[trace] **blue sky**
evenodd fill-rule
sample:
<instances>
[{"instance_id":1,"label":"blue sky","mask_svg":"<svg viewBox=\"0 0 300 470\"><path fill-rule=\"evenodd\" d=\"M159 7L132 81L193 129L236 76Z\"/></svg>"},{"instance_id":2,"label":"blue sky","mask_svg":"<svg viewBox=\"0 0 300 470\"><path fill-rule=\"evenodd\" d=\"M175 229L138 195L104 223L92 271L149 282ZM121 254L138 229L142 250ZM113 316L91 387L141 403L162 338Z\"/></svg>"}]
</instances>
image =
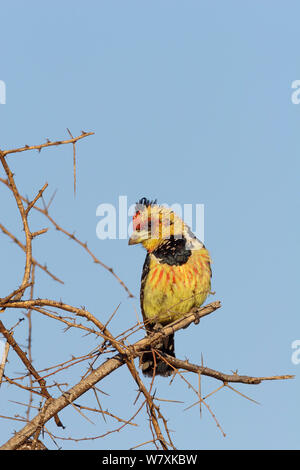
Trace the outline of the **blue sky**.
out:
<instances>
[{"instance_id":1,"label":"blue sky","mask_svg":"<svg viewBox=\"0 0 300 470\"><path fill-rule=\"evenodd\" d=\"M121 301L119 311L111 326L112 332L119 333L136 321L141 270L145 255L141 247L128 247L126 240L99 240L96 236L96 209L100 203L117 204L120 195L127 195L129 206L142 196L169 203L205 204L205 243L212 257L214 299L222 300L222 309L176 335L176 356L200 363L202 352L206 366L227 372L238 369L241 374L258 375L296 374L295 380L235 387L261 404L257 405L228 390L221 390L208 401L227 436L223 438L210 415L204 410L201 420L197 408L184 411L196 398L178 378L171 387L168 380L157 379L157 396L186 402L162 405L178 449L299 448L299 366L292 363L292 342L300 338L299 309L297 299L299 283L299 146L300 106L292 103L292 81L300 79L299 42L299 3L295 1L169 1L53 1L47 4L31 0L24 2L12 0L1 8L1 56L0 79L6 83L6 105L0 105L0 149L8 148L67 138L67 126L75 136L83 130L96 133L77 145L77 196L73 195L72 146L8 157L21 193L33 197L48 180L47 195L58 189L50 212L56 221L82 239L103 262L113 267L136 297L129 300L123 289L108 272L93 264L85 252L53 229L34 242L34 255L66 282L62 287L41 272L37 273L36 296L63 300L76 306L84 305L104 322ZM97 342L75 331L64 333L61 326L35 313L33 353L35 368L40 369L91 350ZM109 396L103 395L102 407L127 419L133 414L136 385L123 367L99 385ZM56 441L65 448L127 448L152 438L142 415L137 429L127 428L104 439L89 441ZM19 285L25 256L0 233L1 279L0 297L4 297ZM91 425L71 408L61 414L67 430L62 431L49 422L49 430L60 436L95 436L117 426L111 421L106 426L101 417L92 417L96 425ZM21 222L7 188L0 186L0 221L22 239ZM24 414L24 407L6 401L25 399L19 392L12 397L11 388L2 385L0 415ZM3 419L0 423L1 442L20 425ZM56 379L71 384L83 371L74 368ZM5 312L2 321L9 327L17 322L20 311ZM33 213L30 220L32 230L50 225ZM26 346L27 327L24 321L16 332L16 338ZM217 387L219 383L203 378L202 388L205 395ZM11 374L20 372L22 367L10 352ZM92 394L77 402L96 404ZM46 437L47 446L55 448L54 444Z\"/></svg>"}]
</instances>

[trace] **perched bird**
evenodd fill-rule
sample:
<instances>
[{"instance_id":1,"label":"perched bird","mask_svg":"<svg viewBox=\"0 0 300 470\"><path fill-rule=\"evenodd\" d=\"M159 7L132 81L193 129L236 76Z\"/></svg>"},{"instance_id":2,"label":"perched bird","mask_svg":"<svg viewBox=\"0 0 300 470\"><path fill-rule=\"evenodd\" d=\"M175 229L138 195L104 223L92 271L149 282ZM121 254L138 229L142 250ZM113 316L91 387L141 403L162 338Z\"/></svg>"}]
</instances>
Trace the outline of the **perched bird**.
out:
<instances>
[{"instance_id":1,"label":"perched bird","mask_svg":"<svg viewBox=\"0 0 300 470\"><path fill-rule=\"evenodd\" d=\"M158 326L163 326L168 324L190 312L195 307L201 306L210 292L211 286L211 279L210 256L203 244L195 236L187 225L170 209L160 205L143 197L136 205L133 220L133 232L129 240L129 245L141 244L148 251L143 268L141 280L140 300L141 310L148 335ZM155 374L165 376L171 375L173 369L164 361L156 355L155 362L152 351L143 352L140 363L144 375L152 376L155 368ZM164 337L161 344L154 346L159 351L175 357L174 344L174 334Z\"/></svg>"}]
</instances>

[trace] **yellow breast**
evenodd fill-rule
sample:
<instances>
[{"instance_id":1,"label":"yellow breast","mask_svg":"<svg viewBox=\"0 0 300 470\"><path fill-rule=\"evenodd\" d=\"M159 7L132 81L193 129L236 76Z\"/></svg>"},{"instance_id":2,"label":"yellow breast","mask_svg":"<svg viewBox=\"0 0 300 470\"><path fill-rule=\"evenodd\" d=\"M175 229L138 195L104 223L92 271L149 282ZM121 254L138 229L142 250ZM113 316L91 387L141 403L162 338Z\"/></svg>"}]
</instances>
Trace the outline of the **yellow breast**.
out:
<instances>
[{"instance_id":1,"label":"yellow breast","mask_svg":"<svg viewBox=\"0 0 300 470\"><path fill-rule=\"evenodd\" d=\"M211 288L211 282L210 257L208 251L204 248L198 250L194 250L186 263L181 265L172 265L159 263L155 256L150 255L150 260L149 271L143 289L142 311L145 319L155 321L164 324L169 323L189 312L194 307L198 307L203 304L209 293Z\"/></svg>"}]
</instances>

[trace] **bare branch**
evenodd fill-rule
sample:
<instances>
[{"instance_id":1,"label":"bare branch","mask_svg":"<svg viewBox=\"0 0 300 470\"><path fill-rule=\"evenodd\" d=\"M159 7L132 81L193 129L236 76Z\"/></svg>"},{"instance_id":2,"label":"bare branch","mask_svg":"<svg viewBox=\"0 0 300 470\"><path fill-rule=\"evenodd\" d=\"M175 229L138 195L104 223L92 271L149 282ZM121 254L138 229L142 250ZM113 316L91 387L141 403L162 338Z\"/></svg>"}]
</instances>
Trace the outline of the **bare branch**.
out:
<instances>
[{"instance_id":1,"label":"bare branch","mask_svg":"<svg viewBox=\"0 0 300 470\"><path fill-rule=\"evenodd\" d=\"M56 141L55 142L47 141L47 143L43 144L36 145L30 146L26 146L14 149L1 151L3 156L4 156L22 152L32 150L36 150L40 151L44 148L53 146L57 146L66 144L75 143L81 139L82 139L91 135L94 135L94 132L85 132L81 134L81 135L74 138L68 140Z\"/></svg>"},{"instance_id":2,"label":"bare branch","mask_svg":"<svg viewBox=\"0 0 300 470\"><path fill-rule=\"evenodd\" d=\"M70 232L59 225L49 214L48 209L50 204L49 202L48 206L43 209L39 207L35 206L33 208L44 215L52 224L56 230L66 235L70 239L74 241L82 247L89 255L95 263L101 266L112 274L115 278L125 290L130 298L133 298L134 296L126 285L115 272L113 268L110 267L97 258L88 247L86 243L82 242L79 238L75 236L75 234ZM8 181L0 177L0 181L4 184L11 189L10 185ZM29 205L29 200L21 195L21 199ZM0 226L1 229L1 223Z\"/></svg>"},{"instance_id":3,"label":"bare branch","mask_svg":"<svg viewBox=\"0 0 300 470\"><path fill-rule=\"evenodd\" d=\"M54 280L62 284L64 284L64 282L56 276L50 272L46 266L39 263L33 256L32 259L32 263L37 266L41 269ZM21 243L13 234L0 223L0 228L2 232L12 239L14 243L16 243L25 253L26 251L26 246ZM24 290L23 286L19 289Z\"/></svg>"},{"instance_id":4,"label":"bare branch","mask_svg":"<svg viewBox=\"0 0 300 470\"><path fill-rule=\"evenodd\" d=\"M73 170L74 188L74 197L76 194L76 146L74 141L73 144ZM67 130L71 138L73 139L73 136L69 129L67 127Z\"/></svg>"},{"instance_id":5,"label":"bare branch","mask_svg":"<svg viewBox=\"0 0 300 470\"><path fill-rule=\"evenodd\" d=\"M279 375L275 376L255 377L248 376L244 375L232 374L225 374L221 372L202 366L190 363L191 362L181 360L168 355L164 355L164 357L170 364L176 368L185 370L213 378L221 381L226 384L230 382L235 383L241 383L250 385L254 385L259 384L263 381L272 380L283 380L290 379L294 378L294 375Z\"/></svg>"},{"instance_id":6,"label":"bare branch","mask_svg":"<svg viewBox=\"0 0 300 470\"><path fill-rule=\"evenodd\" d=\"M37 196L29 203L25 211L25 215L27 216L30 211L35 204L42 195L45 190L48 186L48 182L47 184L46 182L42 189L38 192Z\"/></svg>"},{"instance_id":7,"label":"bare branch","mask_svg":"<svg viewBox=\"0 0 300 470\"><path fill-rule=\"evenodd\" d=\"M45 380L41 378L24 352L20 347L15 340L13 336L5 327L0 320L0 331L6 339L9 344L20 358L25 366L32 375L36 378L40 385L42 395L48 399L52 399L48 391L47 392L46 384ZM63 427L58 417L59 416L55 416L55 420L57 425Z\"/></svg>"},{"instance_id":8,"label":"bare branch","mask_svg":"<svg viewBox=\"0 0 300 470\"><path fill-rule=\"evenodd\" d=\"M32 256L31 233L28 224L26 211L25 210L21 198L14 181L13 175L4 157L5 153L0 152L0 159L3 167L7 175L10 186L15 198L22 220L25 233L26 241L26 245L25 249L26 257L25 268L22 282L21 287L25 286L29 281L32 262ZM24 292L19 292L21 293L16 294L16 299L20 299Z\"/></svg>"},{"instance_id":9,"label":"bare branch","mask_svg":"<svg viewBox=\"0 0 300 470\"><path fill-rule=\"evenodd\" d=\"M121 347L120 343L116 343L113 337L111 339L109 331L105 330L105 335L108 339L115 346L123 352L107 360L78 383L59 397L51 402L46 410L43 422L44 424L56 414L65 407L94 386L98 382L126 363L128 357L132 359L139 356L142 351L159 342L164 335L168 335L184 327L217 310L220 306L220 302L214 302L190 313L182 319L174 322L151 335L146 337L129 347ZM23 427L23 429L17 433L5 444L0 449L14 449L23 443L26 439L34 434L38 425L40 425L40 416L39 414ZM292 376L263 377L244 380L243 375L240 383L250 383L255 384L259 383L263 380L272 380L292 378ZM46 300L39 299L31 301L10 301L6 306L16 307L33 302L49 305L56 302ZM228 382L231 377L226 374L222 374L207 368L200 373L222 380L225 376ZM237 382L238 376L232 375L233 381ZM182 365L188 367L185 363L187 361L182 361ZM71 309L80 311L81 310L68 306ZM85 312L84 309L81 313Z\"/></svg>"}]
</instances>

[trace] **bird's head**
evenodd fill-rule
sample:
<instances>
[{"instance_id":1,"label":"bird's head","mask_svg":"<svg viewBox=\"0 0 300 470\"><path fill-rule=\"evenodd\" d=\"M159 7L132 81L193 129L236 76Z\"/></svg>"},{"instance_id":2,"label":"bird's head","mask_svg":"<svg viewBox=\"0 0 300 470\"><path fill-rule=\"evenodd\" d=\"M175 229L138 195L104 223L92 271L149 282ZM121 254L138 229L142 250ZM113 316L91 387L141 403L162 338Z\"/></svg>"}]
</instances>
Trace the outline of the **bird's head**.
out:
<instances>
[{"instance_id":1,"label":"bird's head","mask_svg":"<svg viewBox=\"0 0 300 470\"><path fill-rule=\"evenodd\" d=\"M132 245L141 243L148 252L152 252L154 250L165 240L169 239L170 237L179 238L183 238L189 229L184 223L181 218L176 215L172 210L166 207L158 205L156 199L155 201L151 201L143 197L136 205L136 211L133 217L133 232L129 240L129 245Z\"/></svg>"}]
</instances>

